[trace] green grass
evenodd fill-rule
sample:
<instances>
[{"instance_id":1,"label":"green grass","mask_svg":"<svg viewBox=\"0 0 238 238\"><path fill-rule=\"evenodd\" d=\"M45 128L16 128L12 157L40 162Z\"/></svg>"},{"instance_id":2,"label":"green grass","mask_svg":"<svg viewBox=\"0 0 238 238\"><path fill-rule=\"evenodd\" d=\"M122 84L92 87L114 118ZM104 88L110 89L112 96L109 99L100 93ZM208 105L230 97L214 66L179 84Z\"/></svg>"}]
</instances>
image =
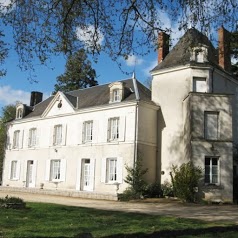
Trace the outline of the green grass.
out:
<instances>
[{"instance_id":1,"label":"green grass","mask_svg":"<svg viewBox=\"0 0 238 238\"><path fill-rule=\"evenodd\" d=\"M184 235L181 237L195 237L192 235L201 235L197 237L238 237L238 226L230 226L233 224L217 223L209 223L198 220L177 218L171 217L120 212L106 211L86 208L74 207L53 204L33 203L27 203L27 209L23 210L4 209L0 209L0 237L7 237L5 238L17 237L80 237L79 234L84 233L91 233L95 237L102 237L109 236L120 237L146 237L147 234L154 234L154 237L175 237L178 235ZM216 231L224 236L219 236L211 232ZM127 234L125 236L119 234Z\"/></svg>"}]
</instances>

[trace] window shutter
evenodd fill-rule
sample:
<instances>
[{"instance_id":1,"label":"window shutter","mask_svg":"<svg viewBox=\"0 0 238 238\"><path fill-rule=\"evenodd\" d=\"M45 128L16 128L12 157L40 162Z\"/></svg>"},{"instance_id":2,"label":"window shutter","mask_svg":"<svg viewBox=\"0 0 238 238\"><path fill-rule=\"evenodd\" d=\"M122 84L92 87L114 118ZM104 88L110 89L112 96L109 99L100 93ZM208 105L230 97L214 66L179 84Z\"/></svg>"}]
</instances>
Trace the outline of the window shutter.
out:
<instances>
[{"instance_id":1,"label":"window shutter","mask_svg":"<svg viewBox=\"0 0 238 238\"><path fill-rule=\"evenodd\" d=\"M51 160L46 160L45 176L45 180L48 181L50 180L50 170Z\"/></svg>"},{"instance_id":2,"label":"window shutter","mask_svg":"<svg viewBox=\"0 0 238 238\"><path fill-rule=\"evenodd\" d=\"M19 140L19 148L23 148L24 138L24 130L22 130L20 131Z\"/></svg>"},{"instance_id":3,"label":"window shutter","mask_svg":"<svg viewBox=\"0 0 238 238\"><path fill-rule=\"evenodd\" d=\"M36 186L36 182L37 170L37 160L33 160L33 165L32 178L32 182L34 188Z\"/></svg>"},{"instance_id":4,"label":"window shutter","mask_svg":"<svg viewBox=\"0 0 238 238\"><path fill-rule=\"evenodd\" d=\"M60 144L65 145L66 145L67 133L67 124L63 124L62 127L62 143Z\"/></svg>"},{"instance_id":5,"label":"window shutter","mask_svg":"<svg viewBox=\"0 0 238 238\"><path fill-rule=\"evenodd\" d=\"M98 131L99 133L98 126L98 121L97 120L93 120L92 123L92 141L93 143L97 143L98 139L98 133L99 135Z\"/></svg>"},{"instance_id":6,"label":"window shutter","mask_svg":"<svg viewBox=\"0 0 238 238\"><path fill-rule=\"evenodd\" d=\"M80 190L81 180L81 171L82 159L78 159L77 173L76 182L76 190Z\"/></svg>"},{"instance_id":7,"label":"window shutter","mask_svg":"<svg viewBox=\"0 0 238 238\"><path fill-rule=\"evenodd\" d=\"M61 159L60 166L60 181L65 181L66 179L66 159Z\"/></svg>"},{"instance_id":8,"label":"window shutter","mask_svg":"<svg viewBox=\"0 0 238 238\"><path fill-rule=\"evenodd\" d=\"M26 130L25 133L25 139L24 143L26 148L29 147L30 141L30 130Z\"/></svg>"},{"instance_id":9,"label":"window shutter","mask_svg":"<svg viewBox=\"0 0 238 238\"><path fill-rule=\"evenodd\" d=\"M101 182L104 183L106 182L106 158L102 158L101 163Z\"/></svg>"},{"instance_id":10,"label":"window shutter","mask_svg":"<svg viewBox=\"0 0 238 238\"><path fill-rule=\"evenodd\" d=\"M123 181L123 166L124 168L123 163L123 159L122 157L118 157L117 160L117 181L118 183L122 183Z\"/></svg>"},{"instance_id":11,"label":"window shutter","mask_svg":"<svg viewBox=\"0 0 238 238\"><path fill-rule=\"evenodd\" d=\"M85 139L86 131L84 130L86 130L85 126L85 122L83 122L81 130L82 130L82 140L81 138L82 143L85 143Z\"/></svg>"},{"instance_id":12,"label":"window shutter","mask_svg":"<svg viewBox=\"0 0 238 238\"><path fill-rule=\"evenodd\" d=\"M95 176L95 159L90 159L90 188L88 188L92 191L94 190Z\"/></svg>"},{"instance_id":13,"label":"window shutter","mask_svg":"<svg viewBox=\"0 0 238 238\"><path fill-rule=\"evenodd\" d=\"M111 121L109 117L107 125L107 141L110 141L110 137L111 127Z\"/></svg>"},{"instance_id":14,"label":"window shutter","mask_svg":"<svg viewBox=\"0 0 238 238\"><path fill-rule=\"evenodd\" d=\"M39 148L40 142L40 134L41 132L39 128L37 128L36 131L36 146L38 146Z\"/></svg>"},{"instance_id":15,"label":"window shutter","mask_svg":"<svg viewBox=\"0 0 238 238\"><path fill-rule=\"evenodd\" d=\"M53 125L51 128L50 126L49 132L50 130L49 140L49 144L50 146L54 145L55 137L55 128Z\"/></svg>"},{"instance_id":16,"label":"window shutter","mask_svg":"<svg viewBox=\"0 0 238 238\"><path fill-rule=\"evenodd\" d=\"M77 139L76 144L82 144L83 143L84 133L84 126L83 125L85 124L80 121L78 122L77 131Z\"/></svg>"},{"instance_id":17,"label":"window shutter","mask_svg":"<svg viewBox=\"0 0 238 238\"><path fill-rule=\"evenodd\" d=\"M19 160L17 160L16 173L16 179L19 180L20 179L20 175L21 161Z\"/></svg>"},{"instance_id":18,"label":"window shutter","mask_svg":"<svg viewBox=\"0 0 238 238\"><path fill-rule=\"evenodd\" d=\"M12 165L12 161L9 161L9 166L8 177L9 181L11 179L11 175Z\"/></svg>"},{"instance_id":19,"label":"window shutter","mask_svg":"<svg viewBox=\"0 0 238 238\"><path fill-rule=\"evenodd\" d=\"M125 137L126 123L126 117L124 116L120 116L119 123L119 141L125 141Z\"/></svg>"}]
</instances>

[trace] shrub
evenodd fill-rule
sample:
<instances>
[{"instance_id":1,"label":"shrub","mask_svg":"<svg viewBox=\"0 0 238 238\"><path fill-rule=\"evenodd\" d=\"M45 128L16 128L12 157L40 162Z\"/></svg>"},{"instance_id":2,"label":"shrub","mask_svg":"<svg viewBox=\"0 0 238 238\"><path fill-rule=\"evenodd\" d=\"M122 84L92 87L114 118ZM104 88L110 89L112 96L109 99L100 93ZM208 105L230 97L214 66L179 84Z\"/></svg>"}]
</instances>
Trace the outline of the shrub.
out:
<instances>
[{"instance_id":1,"label":"shrub","mask_svg":"<svg viewBox=\"0 0 238 238\"><path fill-rule=\"evenodd\" d=\"M167 181L165 181L164 184L161 185L161 188L163 196L165 196L174 197L174 193L172 184Z\"/></svg>"},{"instance_id":2,"label":"shrub","mask_svg":"<svg viewBox=\"0 0 238 238\"><path fill-rule=\"evenodd\" d=\"M0 207L6 208L21 209L26 208L26 203L23 201L24 200L18 197L8 197L8 195L4 198L0 198Z\"/></svg>"},{"instance_id":3,"label":"shrub","mask_svg":"<svg viewBox=\"0 0 238 238\"><path fill-rule=\"evenodd\" d=\"M119 194L118 195L118 200L121 201L125 201L136 200L141 198L141 195L135 192L136 191L132 188L130 187L126 189L123 193Z\"/></svg>"},{"instance_id":4,"label":"shrub","mask_svg":"<svg viewBox=\"0 0 238 238\"><path fill-rule=\"evenodd\" d=\"M187 202L195 202L196 198L196 193L195 188L199 186L198 185L200 179L202 175L202 170L200 167L196 167L191 163L193 162L189 162L187 163L183 163L180 167L176 166L172 166L172 172L170 173L174 190L175 195L179 198Z\"/></svg>"},{"instance_id":5,"label":"shrub","mask_svg":"<svg viewBox=\"0 0 238 238\"><path fill-rule=\"evenodd\" d=\"M148 185L147 186L145 190L143 195L146 197L153 198L158 198L163 197L163 191L162 191L160 183L156 182Z\"/></svg>"}]
</instances>

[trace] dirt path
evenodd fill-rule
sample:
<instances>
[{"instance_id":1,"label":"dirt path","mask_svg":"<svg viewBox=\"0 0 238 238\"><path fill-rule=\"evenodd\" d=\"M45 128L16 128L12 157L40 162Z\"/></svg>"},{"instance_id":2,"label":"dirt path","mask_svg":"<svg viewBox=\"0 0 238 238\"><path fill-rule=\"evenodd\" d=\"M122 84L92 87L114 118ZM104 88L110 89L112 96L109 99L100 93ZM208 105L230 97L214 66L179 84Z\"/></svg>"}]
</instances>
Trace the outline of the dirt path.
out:
<instances>
[{"instance_id":1,"label":"dirt path","mask_svg":"<svg viewBox=\"0 0 238 238\"><path fill-rule=\"evenodd\" d=\"M230 222L238 224L238 205L205 205L183 204L176 202L162 203L154 202L150 203L140 202L123 202L111 201L99 200L87 199L68 197L36 194L20 192L4 191L0 191L0 197L5 197L6 195L13 196L21 197L26 201L32 202L36 202L53 203L66 205L71 206L87 207L105 210L110 210L130 212L136 212L150 214L172 216L180 217L185 218L189 218L200 219L206 221L223 221Z\"/></svg>"}]
</instances>

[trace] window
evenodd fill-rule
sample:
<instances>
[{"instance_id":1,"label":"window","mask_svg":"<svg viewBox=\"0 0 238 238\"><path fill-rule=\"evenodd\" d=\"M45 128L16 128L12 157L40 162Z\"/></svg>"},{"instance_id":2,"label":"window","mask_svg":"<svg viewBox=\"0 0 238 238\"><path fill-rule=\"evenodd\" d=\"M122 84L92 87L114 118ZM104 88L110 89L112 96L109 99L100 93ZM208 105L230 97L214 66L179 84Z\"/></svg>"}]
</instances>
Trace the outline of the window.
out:
<instances>
[{"instance_id":1,"label":"window","mask_svg":"<svg viewBox=\"0 0 238 238\"><path fill-rule=\"evenodd\" d=\"M93 133L92 135L93 129L93 121L87 121L85 122L84 123L84 142L90 142L92 141Z\"/></svg>"},{"instance_id":2,"label":"window","mask_svg":"<svg viewBox=\"0 0 238 238\"><path fill-rule=\"evenodd\" d=\"M23 110L24 109L21 108L17 109L17 112L16 119L21 119L23 116Z\"/></svg>"},{"instance_id":3,"label":"window","mask_svg":"<svg viewBox=\"0 0 238 238\"><path fill-rule=\"evenodd\" d=\"M109 141L117 140L119 137L119 118L110 118L109 121L109 133L108 137Z\"/></svg>"},{"instance_id":4,"label":"window","mask_svg":"<svg viewBox=\"0 0 238 238\"><path fill-rule=\"evenodd\" d=\"M193 92L203 92L203 93L207 92L207 89L206 78L194 77L193 80Z\"/></svg>"},{"instance_id":5,"label":"window","mask_svg":"<svg viewBox=\"0 0 238 238\"><path fill-rule=\"evenodd\" d=\"M113 92L113 102L120 102L120 94L119 89L114 89Z\"/></svg>"},{"instance_id":6,"label":"window","mask_svg":"<svg viewBox=\"0 0 238 238\"><path fill-rule=\"evenodd\" d=\"M205 112L204 118L205 122L204 121L205 135L205 139L210 140L217 140L218 138L218 121L219 113L217 112Z\"/></svg>"},{"instance_id":7,"label":"window","mask_svg":"<svg viewBox=\"0 0 238 238\"><path fill-rule=\"evenodd\" d=\"M108 158L107 161L107 182L116 182L117 180L117 159L115 158Z\"/></svg>"},{"instance_id":8,"label":"window","mask_svg":"<svg viewBox=\"0 0 238 238\"><path fill-rule=\"evenodd\" d=\"M37 129L35 128L31 128L29 131L29 141L28 146L30 147L34 147L36 144L36 137Z\"/></svg>"},{"instance_id":9,"label":"window","mask_svg":"<svg viewBox=\"0 0 238 238\"><path fill-rule=\"evenodd\" d=\"M10 179L14 180L18 179L17 176L18 178L17 173L17 161L12 161L11 164L11 170Z\"/></svg>"},{"instance_id":10,"label":"window","mask_svg":"<svg viewBox=\"0 0 238 238\"><path fill-rule=\"evenodd\" d=\"M53 144L56 145L60 145L62 142L62 125L56 125L55 124L54 129Z\"/></svg>"},{"instance_id":11,"label":"window","mask_svg":"<svg viewBox=\"0 0 238 238\"><path fill-rule=\"evenodd\" d=\"M13 148L19 148L19 142L20 130L16 130L18 131L14 131L13 140Z\"/></svg>"},{"instance_id":12,"label":"window","mask_svg":"<svg viewBox=\"0 0 238 238\"><path fill-rule=\"evenodd\" d=\"M61 166L60 160L51 160L50 169L50 180L52 181L56 180L60 180L61 176L59 175L61 175L60 170L61 172L60 168L60 164Z\"/></svg>"},{"instance_id":13,"label":"window","mask_svg":"<svg viewBox=\"0 0 238 238\"><path fill-rule=\"evenodd\" d=\"M205 160L205 184L213 184L218 185L219 183L219 178L218 173L219 169L218 165L219 163L219 159L216 157L206 157Z\"/></svg>"}]
</instances>

